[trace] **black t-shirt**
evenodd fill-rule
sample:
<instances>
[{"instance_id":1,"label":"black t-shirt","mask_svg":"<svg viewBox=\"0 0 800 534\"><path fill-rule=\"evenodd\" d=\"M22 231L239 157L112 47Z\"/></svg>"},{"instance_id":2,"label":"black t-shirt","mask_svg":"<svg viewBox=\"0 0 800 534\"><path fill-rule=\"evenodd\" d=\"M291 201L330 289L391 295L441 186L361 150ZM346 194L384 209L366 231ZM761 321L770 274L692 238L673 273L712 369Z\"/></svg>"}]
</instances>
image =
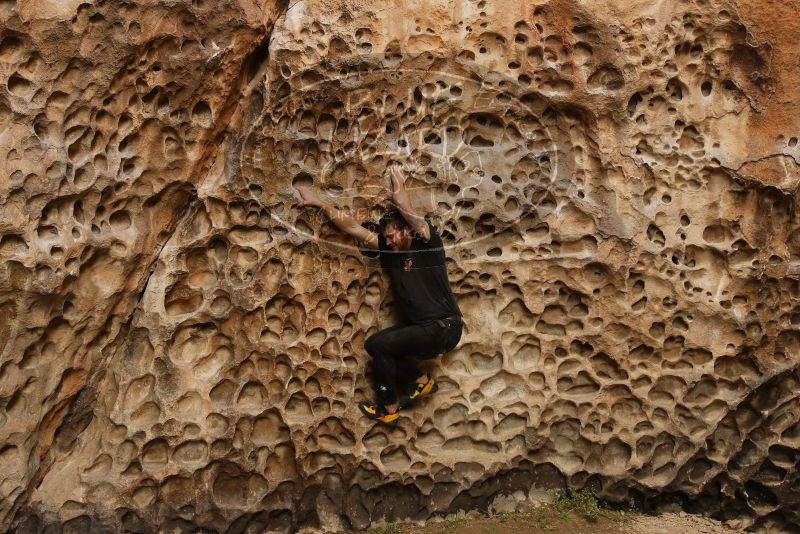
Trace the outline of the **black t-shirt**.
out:
<instances>
[{"instance_id":1,"label":"black t-shirt","mask_svg":"<svg viewBox=\"0 0 800 534\"><path fill-rule=\"evenodd\" d=\"M413 324L425 324L450 315L461 315L448 279L443 243L437 228L428 222L430 237L428 243L415 233L412 233L412 240L409 250L395 252L387 246L384 236L378 232L380 262L383 269L389 272L396 299L406 319Z\"/></svg>"}]
</instances>

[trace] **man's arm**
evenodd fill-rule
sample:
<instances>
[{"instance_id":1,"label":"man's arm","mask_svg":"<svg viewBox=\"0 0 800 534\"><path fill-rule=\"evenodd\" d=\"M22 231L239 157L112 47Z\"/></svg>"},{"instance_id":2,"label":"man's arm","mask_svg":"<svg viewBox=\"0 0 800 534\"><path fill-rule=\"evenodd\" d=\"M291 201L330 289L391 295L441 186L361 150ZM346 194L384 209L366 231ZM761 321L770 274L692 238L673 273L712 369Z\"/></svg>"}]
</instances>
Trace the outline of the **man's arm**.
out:
<instances>
[{"instance_id":1,"label":"man's arm","mask_svg":"<svg viewBox=\"0 0 800 534\"><path fill-rule=\"evenodd\" d=\"M415 233L420 236L427 242L430 238L430 233L427 221L412 208L409 196L404 185L405 180L398 164L391 167L391 173L393 188L393 199L396 206Z\"/></svg>"},{"instance_id":2,"label":"man's arm","mask_svg":"<svg viewBox=\"0 0 800 534\"><path fill-rule=\"evenodd\" d=\"M378 249L379 245L377 234L368 230L362 226L352 217L347 213L337 207L331 202L322 198L316 193L306 186L297 186L296 188L302 199L297 203L297 207L312 206L320 208L323 212L338 229L351 236L361 243L367 248L374 249Z\"/></svg>"}]
</instances>

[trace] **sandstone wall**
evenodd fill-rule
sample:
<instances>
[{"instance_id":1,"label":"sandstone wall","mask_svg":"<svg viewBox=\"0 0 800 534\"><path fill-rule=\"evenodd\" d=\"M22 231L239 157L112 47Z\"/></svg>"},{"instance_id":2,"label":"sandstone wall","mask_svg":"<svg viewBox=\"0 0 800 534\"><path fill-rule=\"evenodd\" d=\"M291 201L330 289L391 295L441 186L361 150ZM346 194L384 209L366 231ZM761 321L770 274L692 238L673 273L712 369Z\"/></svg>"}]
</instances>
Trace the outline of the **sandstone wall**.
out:
<instances>
[{"instance_id":1,"label":"sandstone wall","mask_svg":"<svg viewBox=\"0 0 800 534\"><path fill-rule=\"evenodd\" d=\"M212 529L239 532L364 528L373 522L486 506L496 497L536 487L593 486L607 499L645 504L674 500L767 530L790 531L800 520L800 245L798 148L796 6L766 2L424 1L383 2L323 1L63 2L0 1L0 176L0 310L0 525L31 533L57 523L71 531ZM293 183L315 184L365 220L374 220L390 194L386 163L404 161L415 201L447 236L450 276L467 324L460 346L435 365L443 389L389 431L360 417L353 401L370 396L363 340L394 320L388 284L374 259L364 256L313 211L293 209Z\"/></svg>"}]
</instances>

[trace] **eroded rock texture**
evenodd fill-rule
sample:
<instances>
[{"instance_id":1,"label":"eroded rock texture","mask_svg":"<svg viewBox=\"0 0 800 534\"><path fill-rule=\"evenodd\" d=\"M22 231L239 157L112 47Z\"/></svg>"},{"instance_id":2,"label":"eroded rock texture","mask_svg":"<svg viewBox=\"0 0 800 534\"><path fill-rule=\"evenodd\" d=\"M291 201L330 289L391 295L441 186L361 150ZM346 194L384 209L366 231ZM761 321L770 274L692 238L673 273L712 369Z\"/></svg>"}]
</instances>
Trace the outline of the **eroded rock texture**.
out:
<instances>
[{"instance_id":1,"label":"eroded rock texture","mask_svg":"<svg viewBox=\"0 0 800 534\"><path fill-rule=\"evenodd\" d=\"M91 531L290 531L305 527L364 528L372 522L485 506L496 496L532 488L592 485L607 499L647 503L670 498L765 530L790 531L800 522L800 250L796 18L791 5L740 1L627 2L474 0L383 2L304 1L64 2L2 0L0 4L0 130L3 181L0 190L0 310L0 525L31 533L59 523L72 532ZM293 209L293 183L314 183L366 221L378 213L390 194L385 165L393 159L405 162L416 203L446 232L451 278L467 323L461 345L436 365L443 389L389 431L359 417L353 401L369 395L363 339L393 321L389 287L374 259L363 256L313 211Z\"/></svg>"}]
</instances>

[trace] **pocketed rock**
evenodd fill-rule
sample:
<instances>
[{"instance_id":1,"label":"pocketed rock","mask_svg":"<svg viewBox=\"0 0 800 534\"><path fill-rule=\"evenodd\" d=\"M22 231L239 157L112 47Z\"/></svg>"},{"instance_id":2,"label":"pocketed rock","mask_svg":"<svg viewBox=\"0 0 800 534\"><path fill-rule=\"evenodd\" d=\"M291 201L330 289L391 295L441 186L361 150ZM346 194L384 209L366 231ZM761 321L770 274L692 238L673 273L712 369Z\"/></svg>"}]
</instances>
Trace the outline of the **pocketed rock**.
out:
<instances>
[{"instance_id":1,"label":"pocketed rock","mask_svg":"<svg viewBox=\"0 0 800 534\"><path fill-rule=\"evenodd\" d=\"M413 1L405 2L197 0L190 2L0 0L0 337L0 528L33 533L58 524L66 531L274 531L364 529L375 523L487 508L511 495L589 484L603 499L654 507L665 501L764 531L792 531L800 521L800 286L798 25L792 6L755 1ZM363 254L311 208L296 209L293 185L313 184L362 221L375 220L390 196L389 161L403 162L413 201L445 235L451 281L466 321L461 344L434 364L441 389L389 430L360 417L355 402L371 396L364 338L394 322L391 293L375 259Z\"/></svg>"}]
</instances>

